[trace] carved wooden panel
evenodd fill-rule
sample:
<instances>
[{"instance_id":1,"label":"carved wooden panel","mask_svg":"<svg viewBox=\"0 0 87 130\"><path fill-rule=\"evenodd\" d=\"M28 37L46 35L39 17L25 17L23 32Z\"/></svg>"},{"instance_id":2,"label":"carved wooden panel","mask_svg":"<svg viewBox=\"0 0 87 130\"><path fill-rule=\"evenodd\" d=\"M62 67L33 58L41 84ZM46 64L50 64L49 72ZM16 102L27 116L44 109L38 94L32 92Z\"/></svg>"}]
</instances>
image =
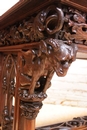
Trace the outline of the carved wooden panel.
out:
<instances>
[{"instance_id":1,"label":"carved wooden panel","mask_svg":"<svg viewBox=\"0 0 87 130\"><path fill-rule=\"evenodd\" d=\"M86 130L87 128L87 116L83 116L85 117L79 117L72 119L74 120L69 121L56 124L46 126L37 128L34 130Z\"/></svg>"},{"instance_id":2,"label":"carved wooden panel","mask_svg":"<svg viewBox=\"0 0 87 130\"><path fill-rule=\"evenodd\" d=\"M3 94L4 98L3 96L4 100L3 105L2 120L3 118L2 122L2 126L3 130L11 130L12 128L13 119L14 113L14 104L15 88L15 81L16 83L15 74L15 64L14 59L12 55L8 54L9 55L4 55L3 60L3 66L2 81L3 79L2 84Z\"/></svg>"},{"instance_id":3,"label":"carved wooden panel","mask_svg":"<svg viewBox=\"0 0 87 130\"><path fill-rule=\"evenodd\" d=\"M2 124L3 130L8 130L12 129L16 130L20 129L22 130L23 128L19 126L19 123L22 124L23 120L34 120L42 106L42 102L47 96L46 91L50 86L52 77L55 71L58 76L66 76L68 69L71 64L76 58L77 47L76 44L87 45L87 40L86 36L87 32L87 14L78 10L64 5L59 8L59 4L57 0L49 1L45 1L38 0L38 3L34 1L34 4L32 1L28 1L28 7L26 3L25 7L24 9L24 5L20 6L25 14L25 18L22 12L20 18L17 18L17 21L14 23L15 20L12 19L13 22L9 21L9 27L5 21L5 26L1 27L0 30L0 51L3 57L3 62L2 79L1 77L2 82L3 96L4 100L3 105ZM75 126L79 124L77 120L73 123ZM37 5L37 9L32 10L31 8L34 7ZM13 102L15 96L15 109ZM71 125L69 121L68 123L69 127ZM15 13L14 11L14 16L18 16ZM12 128L12 124L14 124L14 128ZM30 11L28 16L29 8L30 7ZM14 123L12 122L14 117ZM33 5L32 7L29 5ZM8 21L8 14L7 19ZM13 18L13 16L10 17ZM19 14L20 10L18 13Z\"/></svg>"}]
</instances>

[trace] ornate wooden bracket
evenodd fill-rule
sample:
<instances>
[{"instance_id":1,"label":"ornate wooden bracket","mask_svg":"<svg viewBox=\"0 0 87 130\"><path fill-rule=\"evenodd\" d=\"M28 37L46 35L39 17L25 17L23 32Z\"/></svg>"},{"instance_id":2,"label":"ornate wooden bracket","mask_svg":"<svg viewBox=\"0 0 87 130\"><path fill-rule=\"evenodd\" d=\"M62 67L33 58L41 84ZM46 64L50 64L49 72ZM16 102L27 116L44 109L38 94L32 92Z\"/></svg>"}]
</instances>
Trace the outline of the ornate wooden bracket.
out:
<instances>
[{"instance_id":1,"label":"ornate wooden bracket","mask_svg":"<svg viewBox=\"0 0 87 130\"><path fill-rule=\"evenodd\" d=\"M13 115L16 111L17 109L17 105L19 105L20 110L17 113L20 111L20 115L25 117L27 119L31 120L35 119L38 113L42 106L42 101L47 97L46 90L50 87L51 83L51 80L55 71L58 76L65 76L67 73L68 69L73 61L76 59L77 48L76 44L82 44L86 45L87 44L87 40L86 36L87 32L87 27L86 20L87 22L87 17L86 13L84 13L75 9L62 5L60 9L56 4L54 4L47 7L38 13L34 13L32 16L28 16L20 21L18 21L15 23L2 30L0 30L0 49L1 55L3 58L2 63L3 67L2 78L2 86L4 93L3 121L2 123L3 129L10 129L12 125L13 119ZM13 106L12 101L15 96L16 100L15 106L15 110L13 110ZM17 101L18 101L19 104L17 104ZM14 116L15 117L16 117L16 113Z\"/></svg>"},{"instance_id":2,"label":"ornate wooden bracket","mask_svg":"<svg viewBox=\"0 0 87 130\"><path fill-rule=\"evenodd\" d=\"M8 46L9 50L9 46L23 44L28 43L31 47L21 49L21 47L17 57L15 57L19 60L17 61L18 66L19 78L19 82L18 93L20 101L21 115L24 116L29 119L35 119L39 110L42 106L42 101L47 97L46 92L46 91L50 86L52 77L55 71L58 76L65 76L70 65L75 59L76 57L77 48L75 44L74 43L68 44L68 39L66 44L65 45L66 41L57 39L56 37L57 33L62 29L64 22L64 14L62 10L54 5L52 5L38 13L36 16L26 18L21 22L15 24L5 29L0 32L0 45L3 46ZM4 81L6 85L6 77L4 77ZM35 44L30 42L37 42L35 46ZM5 63L6 65L7 67L7 63ZM6 56L9 57L9 56L10 55Z\"/></svg>"},{"instance_id":3,"label":"ornate wooden bracket","mask_svg":"<svg viewBox=\"0 0 87 130\"><path fill-rule=\"evenodd\" d=\"M46 93L45 93L48 88L49 88L51 84L51 80L54 73L55 71L58 76L65 76L69 67L71 63L75 60L76 54L77 49L76 49L74 44L73 44L70 46L63 43L63 41L55 39L49 38L51 39L47 39L40 42L39 46L36 47L38 48L32 48L31 50L23 51L20 52L18 57L19 59L19 75L20 73L19 80L20 80L19 95L21 102L20 108L24 111L22 115L27 115L26 118L30 118L31 119L31 113L30 116L27 114L25 113L29 112L34 114L36 115L32 116L32 119L36 117L37 110L41 108L42 104L41 101L47 97ZM24 103L25 102L27 103Z\"/></svg>"}]
</instances>

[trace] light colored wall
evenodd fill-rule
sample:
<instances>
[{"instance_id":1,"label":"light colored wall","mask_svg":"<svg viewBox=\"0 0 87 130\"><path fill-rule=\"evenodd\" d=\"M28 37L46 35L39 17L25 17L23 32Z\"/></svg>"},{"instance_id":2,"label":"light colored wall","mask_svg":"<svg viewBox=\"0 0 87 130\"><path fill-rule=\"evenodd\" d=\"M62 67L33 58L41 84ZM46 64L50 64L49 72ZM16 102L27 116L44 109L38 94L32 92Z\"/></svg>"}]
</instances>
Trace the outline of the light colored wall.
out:
<instances>
[{"instance_id":1,"label":"light colored wall","mask_svg":"<svg viewBox=\"0 0 87 130\"><path fill-rule=\"evenodd\" d=\"M3 14L14 5L20 0L0 0L0 16Z\"/></svg>"},{"instance_id":2,"label":"light colored wall","mask_svg":"<svg viewBox=\"0 0 87 130\"><path fill-rule=\"evenodd\" d=\"M52 85L47 91L48 98L44 100L44 103L51 104L55 104L55 105L57 104L73 106L80 107L87 107L87 60L80 60L78 59L74 62L73 62L69 70L67 75L64 77L57 77L56 74L54 76L52 80Z\"/></svg>"}]
</instances>

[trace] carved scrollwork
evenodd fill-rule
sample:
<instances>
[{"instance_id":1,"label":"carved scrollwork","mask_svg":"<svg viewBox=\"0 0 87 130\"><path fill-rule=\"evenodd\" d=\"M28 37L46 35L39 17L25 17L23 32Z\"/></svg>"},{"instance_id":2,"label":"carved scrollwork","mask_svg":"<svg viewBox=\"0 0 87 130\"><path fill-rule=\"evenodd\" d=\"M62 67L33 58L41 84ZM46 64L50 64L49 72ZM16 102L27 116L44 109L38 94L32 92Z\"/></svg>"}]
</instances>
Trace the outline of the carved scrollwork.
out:
<instances>
[{"instance_id":1,"label":"carved scrollwork","mask_svg":"<svg viewBox=\"0 0 87 130\"><path fill-rule=\"evenodd\" d=\"M41 128L36 128L36 130L45 130L45 129L49 130L53 129L51 130L86 130L87 128L87 117L86 116L84 117L79 117L75 118L72 120L66 122L54 124L49 126L39 127Z\"/></svg>"},{"instance_id":2,"label":"carved scrollwork","mask_svg":"<svg viewBox=\"0 0 87 130\"><path fill-rule=\"evenodd\" d=\"M18 92L20 103L21 115L25 116L28 119L34 119L38 113L42 105L42 101L47 97L46 92L46 90L50 87L51 83L51 80L55 71L58 76L65 76L67 73L69 67L76 57L77 48L75 44L75 40L71 39L65 37L67 32L68 22L67 23L66 17L66 13L59 8L53 5L52 5L47 8L43 10L36 15L36 14L31 17L28 17L22 21L15 24L0 32L0 44L1 46L21 44L35 42L37 42L37 45L33 47L21 50L18 53L18 71L19 77L18 81L19 85ZM14 68L15 68L13 63L12 65L13 57L13 56L9 55L5 61L6 61L5 68L5 75L3 75L3 87L9 98L8 93L10 92L10 96L14 96L15 80L13 72L14 73L15 73ZM60 31L62 34L64 29L65 29L64 35L60 39ZM10 91L7 91L9 86L10 87ZM68 20L69 22L70 20L71 16ZM65 26L65 22L66 24L67 26ZM11 73L12 71L12 75L11 77ZM9 76L8 74L9 71Z\"/></svg>"},{"instance_id":3,"label":"carved scrollwork","mask_svg":"<svg viewBox=\"0 0 87 130\"><path fill-rule=\"evenodd\" d=\"M46 35L51 35L58 31L62 28L63 24L63 14L62 10L55 6L51 6L46 9L38 13L39 14L34 17L31 17L27 18L21 22L18 23L12 26L11 26L4 30L0 31L0 44L1 46L6 45L4 46L9 45L21 44L28 43L38 41L42 40L40 39L44 39L48 36Z\"/></svg>"},{"instance_id":4,"label":"carved scrollwork","mask_svg":"<svg viewBox=\"0 0 87 130\"><path fill-rule=\"evenodd\" d=\"M64 6L63 5L64 19L64 23L63 27L58 33L58 38L64 40L69 42L67 43L75 42L73 43L79 44L83 44L87 45L87 14L76 9L70 7Z\"/></svg>"}]
</instances>

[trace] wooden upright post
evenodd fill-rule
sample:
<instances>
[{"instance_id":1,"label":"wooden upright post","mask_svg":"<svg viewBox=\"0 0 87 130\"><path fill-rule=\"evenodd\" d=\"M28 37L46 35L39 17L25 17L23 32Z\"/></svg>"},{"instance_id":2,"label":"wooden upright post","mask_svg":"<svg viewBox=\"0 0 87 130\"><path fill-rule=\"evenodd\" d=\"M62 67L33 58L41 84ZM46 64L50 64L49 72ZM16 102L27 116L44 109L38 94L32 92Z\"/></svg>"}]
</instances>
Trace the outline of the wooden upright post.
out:
<instances>
[{"instance_id":1,"label":"wooden upright post","mask_svg":"<svg viewBox=\"0 0 87 130\"><path fill-rule=\"evenodd\" d=\"M29 120L25 119L24 122L24 130L29 130L27 129L34 130L35 130L35 120Z\"/></svg>"}]
</instances>

